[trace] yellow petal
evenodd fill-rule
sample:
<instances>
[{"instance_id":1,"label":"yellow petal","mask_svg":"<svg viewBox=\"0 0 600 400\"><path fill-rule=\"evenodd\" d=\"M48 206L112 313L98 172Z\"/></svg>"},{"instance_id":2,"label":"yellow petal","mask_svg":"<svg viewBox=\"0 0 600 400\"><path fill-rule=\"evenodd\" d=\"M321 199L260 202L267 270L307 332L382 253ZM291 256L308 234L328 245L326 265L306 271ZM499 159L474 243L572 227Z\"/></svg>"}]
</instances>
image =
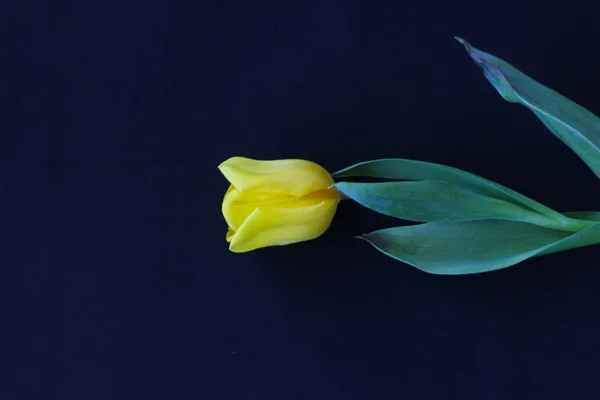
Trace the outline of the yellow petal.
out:
<instances>
[{"instance_id":1,"label":"yellow petal","mask_svg":"<svg viewBox=\"0 0 600 400\"><path fill-rule=\"evenodd\" d=\"M240 192L231 184L223 199L222 212L224 217L230 229L234 231L238 229L253 211L258 207L286 207L286 204L303 199L291 196L283 195L276 193L254 192ZM318 203L318 201L313 200L307 203L311 205ZM312 193L309 197L315 197Z\"/></svg>"},{"instance_id":2,"label":"yellow petal","mask_svg":"<svg viewBox=\"0 0 600 400\"><path fill-rule=\"evenodd\" d=\"M323 168L317 164L309 161L293 159L281 160L263 161L240 157L233 157L220 164L219 169L231 184L240 192L253 191L287 194L293 196L303 196L309 193L326 189L331 186L334 182L330 174Z\"/></svg>"},{"instance_id":3,"label":"yellow petal","mask_svg":"<svg viewBox=\"0 0 600 400\"><path fill-rule=\"evenodd\" d=\"M329 227L334 216L339 201L336 194L333 198L328 191L328 198L319 200L315 199L302 201L319 201L309 206L293 207L289 206L284 208L268 207L256 208L231 238L230 247L231 251L239 253L251 251L262 247L283 245L315 239L323 234Z\"/></svg>"},{"instance_id":4,"label":"yellow petal","mask_svg":"<svg viewBox=\"0 0 600 400\"><path fill-rule=\"evenodd\" d=\"M252 204L238 201L240 199L241 193L232 184L224 196L222 207L222 213L231 231L236 231L240 227L247 218L254 210L256 206Z\"/></svg>"},{"instance_id":5,"label":"yellow petal","mask_svg":"<svg viewBox=\"0 0 600 400\"><path fill-rule=\"evenodd\" d=\"M231 242L232 238L235 233L233 230L229 229L228 230L228 231L226 235L226 240L227 242Z\"/></svg>"}]
</instances>

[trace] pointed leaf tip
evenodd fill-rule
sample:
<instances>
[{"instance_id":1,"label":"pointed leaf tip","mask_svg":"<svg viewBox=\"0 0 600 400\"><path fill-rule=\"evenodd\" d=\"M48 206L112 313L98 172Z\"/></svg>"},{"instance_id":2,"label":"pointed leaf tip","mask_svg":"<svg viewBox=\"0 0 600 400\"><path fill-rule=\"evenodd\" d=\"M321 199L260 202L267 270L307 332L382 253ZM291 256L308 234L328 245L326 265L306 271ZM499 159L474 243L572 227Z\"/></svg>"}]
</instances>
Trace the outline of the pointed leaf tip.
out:
<instances>
[{"instance_id":1,"label":"pointed leaf tip","mask_svg":"<svg viewBox=\"0 0 600 400\"><path fill-rule=\"evenodd\" d=\"M455 37L455 38L459 43L463 45L468 54L472 57L474 57L474 49L472 45L466 40L460 37L456 36Z\"/></svg>"},{"instance_id":2,"label":"pointed leaf tip","mask_svg":"<svg viewBox=\"0 0 600 400\"><path fill-rule=\"evenodd\" d=\"M468 42L464 39L460 37L456 36L454 36L455 40L456 40L460 43L466 46L468 45Z\"/></svg>"}]
</instances>

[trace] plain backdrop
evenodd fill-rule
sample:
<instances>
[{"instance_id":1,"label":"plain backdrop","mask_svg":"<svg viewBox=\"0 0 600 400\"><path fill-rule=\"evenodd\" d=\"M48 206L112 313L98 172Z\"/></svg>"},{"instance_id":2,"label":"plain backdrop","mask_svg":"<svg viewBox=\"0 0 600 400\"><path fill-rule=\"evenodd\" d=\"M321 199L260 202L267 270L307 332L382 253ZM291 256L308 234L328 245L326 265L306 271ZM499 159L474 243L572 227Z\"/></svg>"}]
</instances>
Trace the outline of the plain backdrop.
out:
<instances>
[{"instance_id":1,"label":"plain backdrop","mask_svg":"<svg viewBox=\"0 0 600 400\"><path fill-rule=\"evenodd\" d=\"M236 255L228 251L220 202L228 185L216 166L233 155L262 159L301 158L315 161L332 172L361 161L390 156L449 164L497 181L560 211L600 210L600 181L524 107L503 101L454 38L459 35L593 111L600 114L600 3L589 1L436 1L192 1L152 0L52 1L9 0L0 6L0 226L0 400L43 399L292 399L598 399L600 248L591 247L540 258L494 273L454 277L429 275L380 254L354 235L404 223L368 211L348 201L342 204L329 231L316 241Z\"/></svg>"}]
</instances>

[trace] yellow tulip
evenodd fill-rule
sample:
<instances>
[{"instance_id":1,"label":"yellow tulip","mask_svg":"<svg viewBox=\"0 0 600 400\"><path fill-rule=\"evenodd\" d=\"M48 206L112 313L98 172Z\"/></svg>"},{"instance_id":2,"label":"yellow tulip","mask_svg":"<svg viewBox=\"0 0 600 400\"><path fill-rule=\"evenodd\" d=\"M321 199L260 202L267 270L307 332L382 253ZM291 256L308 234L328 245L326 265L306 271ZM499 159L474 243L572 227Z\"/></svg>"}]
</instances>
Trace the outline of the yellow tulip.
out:
<instances>
[{"instance_id":1,"label":"yellow tulip","mask_svg":"<svg viewBox=\"0 0 600 400\"><path fill-rule=\"evenodd\" d=\"M229 228L225 239L230 243L229 249L234 252L241 253L269 246L285 245L314 239L322 235L329 227L336 211L340 198L337 189L331 187L335 182L330 174L320 166L310 161L290 159L286 160L261 161L241 157L232 157L217 167L231 184L223 199L222 211Z\"/></svg>"}]
</instances>

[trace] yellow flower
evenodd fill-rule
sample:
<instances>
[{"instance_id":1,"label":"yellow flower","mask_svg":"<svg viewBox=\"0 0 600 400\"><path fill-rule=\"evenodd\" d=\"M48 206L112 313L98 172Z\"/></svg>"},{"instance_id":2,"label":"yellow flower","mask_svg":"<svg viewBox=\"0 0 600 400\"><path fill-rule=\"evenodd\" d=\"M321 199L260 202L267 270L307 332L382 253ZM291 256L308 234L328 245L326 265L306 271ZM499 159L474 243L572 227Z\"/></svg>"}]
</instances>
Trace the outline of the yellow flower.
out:
<instances>
[{"instance_id":1,"label":"yellow flower","mask_svg":"<svg viewBox=\"0 0 600 400\"><path fill-rule=\"evenodd\" d=\"M229 228L226 238L230 245L230 250L237 253L246 252L269 246L285 245L314 239L320 236L329 228L339 202L338 190L329 187L335 183L330 174L320 166L310 161L290 159L286 160L262 161L239 157L232 157L217 167L231 184L223 199L222 211Z\"/></svg>"}]
</instances>

